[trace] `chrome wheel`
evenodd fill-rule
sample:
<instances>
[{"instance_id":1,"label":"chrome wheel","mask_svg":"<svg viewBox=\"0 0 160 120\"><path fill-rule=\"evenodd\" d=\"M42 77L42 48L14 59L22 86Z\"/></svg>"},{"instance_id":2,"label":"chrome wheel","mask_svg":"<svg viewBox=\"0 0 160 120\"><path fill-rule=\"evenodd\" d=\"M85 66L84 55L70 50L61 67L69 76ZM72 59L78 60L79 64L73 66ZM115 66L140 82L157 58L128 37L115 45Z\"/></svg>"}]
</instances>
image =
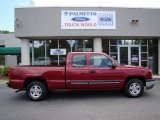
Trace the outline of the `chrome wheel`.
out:
<instances>
[{"instance_id":1,"label":"chrome wheel","mask_svg":"<svg viewBox=\"0 0 160 120\"><path fill-rule=\"evenodd\" d=\"M42 94L42 90L40 86L35 85L30 88L30 93L31 97L33 97L35 99L39 98Z\"/></svg>"},{"instance_id":2,"label":"chrome wheel","mask_svg":"<svg viewBox=\"0 0 160 120\"><path fill-rule=\"evenodd\" d=\"M139 79L134 78L129 80L128 80L125 85L124 89L127 96L129 97L133 97L134 98L139 97L143 94L144 90L144 86L143 82Z\"/></svg>"},{"instance_id":3,"label":"chrome wheel","mask_svg":"<svg viewBox=\"0 0 160 120\"><path fill-rule=\"evenodd\" d=\"M26 93L28 98L34 101L38 101L44 99L47 95L47 87L45 86L46 85L41 82L35 81L33 82L32 82L28 85L26 89Z\"/></svg>"},{"instance_id":4,"label":"chrome wheel","mask_svg":"<svg viewBox=\"0 0 160 120\"><path fill-rule=\"evenodd\" d=\"M129 88L130 93L133 95L138 95L139 94L141 90L141 86L137 83L132 83Z\"/></svg>"}]
</instances>

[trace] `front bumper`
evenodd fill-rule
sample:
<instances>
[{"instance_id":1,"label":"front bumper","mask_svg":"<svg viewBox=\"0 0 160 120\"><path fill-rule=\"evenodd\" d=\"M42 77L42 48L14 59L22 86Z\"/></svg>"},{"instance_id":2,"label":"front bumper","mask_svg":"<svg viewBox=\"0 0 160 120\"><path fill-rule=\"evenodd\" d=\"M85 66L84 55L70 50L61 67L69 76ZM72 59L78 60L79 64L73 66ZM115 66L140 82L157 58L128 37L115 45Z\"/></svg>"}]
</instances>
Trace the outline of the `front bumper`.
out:
<instances>
[{"instance_id":1,"label":"front bumper","mask_svg":"<svg viewBox=\"0 0 160 120\"><path fill-rule=\"evenodd\" d=\"M146 90L151 89L153 88L155 84L155 80L153 79L147 79L146 82Z\"/></svg>"}]
</instances>

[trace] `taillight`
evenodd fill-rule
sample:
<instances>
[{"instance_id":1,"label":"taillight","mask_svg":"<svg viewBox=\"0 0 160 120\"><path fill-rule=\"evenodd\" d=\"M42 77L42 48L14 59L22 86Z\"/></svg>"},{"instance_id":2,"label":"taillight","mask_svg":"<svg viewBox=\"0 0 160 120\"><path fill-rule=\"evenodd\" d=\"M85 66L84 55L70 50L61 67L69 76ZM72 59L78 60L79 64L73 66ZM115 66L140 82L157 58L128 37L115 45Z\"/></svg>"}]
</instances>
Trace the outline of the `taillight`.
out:
<instances>
[{"instance_id":1,"label":"taillight","mask_svg":"<svg viewBox=\"0 0 160 120\"><path fill-rule=\"evenodd\" d=\"M12 69L8 68L8 76L10 80L11 78L11 70Z\"/></svg>"}]
</instances>

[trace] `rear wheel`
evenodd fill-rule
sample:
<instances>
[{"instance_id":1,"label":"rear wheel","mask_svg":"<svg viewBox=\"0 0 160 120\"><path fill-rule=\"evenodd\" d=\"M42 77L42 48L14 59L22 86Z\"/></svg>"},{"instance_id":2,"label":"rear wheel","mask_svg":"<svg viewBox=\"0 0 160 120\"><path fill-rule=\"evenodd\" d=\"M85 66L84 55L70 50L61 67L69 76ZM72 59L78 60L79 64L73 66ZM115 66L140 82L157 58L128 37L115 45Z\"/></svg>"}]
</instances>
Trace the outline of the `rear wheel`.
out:
<instances>
[{"instance_id":1,"label":"rear wheel","mask_svg":"<svg viewBox=\"0 0 160 120\"><path fill-rule=\"evenodd\" d=\"M125 86L125 92L128 97L133 97L134 98L139 97L143 94L144 90L144 85L142 81L138 79L132 79L128 81Z\"/></svg>"},{"instance_id":2,"label":"rear wheel","mask_svg":"<svg viewBox=\"0 0 160 120\"><path fill-rule=\"evenodd\" d=\"M38 101L44 99L45 98L47 94L47 88L46 87L43 83L35 81L33 82L32 82L27 86L26 93L28 98L34 101Z\"/></svg>"}]
</instances>

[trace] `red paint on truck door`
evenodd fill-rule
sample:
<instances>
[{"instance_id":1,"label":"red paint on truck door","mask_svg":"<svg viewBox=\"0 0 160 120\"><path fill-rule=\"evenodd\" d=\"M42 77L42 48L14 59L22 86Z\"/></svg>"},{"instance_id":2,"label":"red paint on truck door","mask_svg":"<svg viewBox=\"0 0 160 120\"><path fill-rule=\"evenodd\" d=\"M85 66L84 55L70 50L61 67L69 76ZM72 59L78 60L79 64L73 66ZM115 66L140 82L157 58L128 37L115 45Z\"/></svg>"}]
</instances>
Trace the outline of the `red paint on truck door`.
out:
<instances>
[{"instance_id":1,"label":"red paint on truck door","mask_svg":"<svg viewBox=\"0 0 160 120\"><path fill-rule=\"evenodd\" d=\"M84 53L79 53L77 54L75 53L71 55L69 59L70 61L68 64L66 71L67 71L66 76L66 88L69 89L88 89L88 63L87 59L88 55Z\"/></svg>"},{"instance_id":2,"label":"red paint on truck door","mask_svg":"<svg viewBox=\"0 0 160 120\"><path fill-rule=\"evenodd\" d=\"M111 89L120 87L120 85L122 81L122 74L121 69L117 67L113 68L112 66L113 62L109 57L103 54L99 54L93 53L95 54L90 54L90 58L89 73L89 89Z\"/></svg>"}]
</instances>

